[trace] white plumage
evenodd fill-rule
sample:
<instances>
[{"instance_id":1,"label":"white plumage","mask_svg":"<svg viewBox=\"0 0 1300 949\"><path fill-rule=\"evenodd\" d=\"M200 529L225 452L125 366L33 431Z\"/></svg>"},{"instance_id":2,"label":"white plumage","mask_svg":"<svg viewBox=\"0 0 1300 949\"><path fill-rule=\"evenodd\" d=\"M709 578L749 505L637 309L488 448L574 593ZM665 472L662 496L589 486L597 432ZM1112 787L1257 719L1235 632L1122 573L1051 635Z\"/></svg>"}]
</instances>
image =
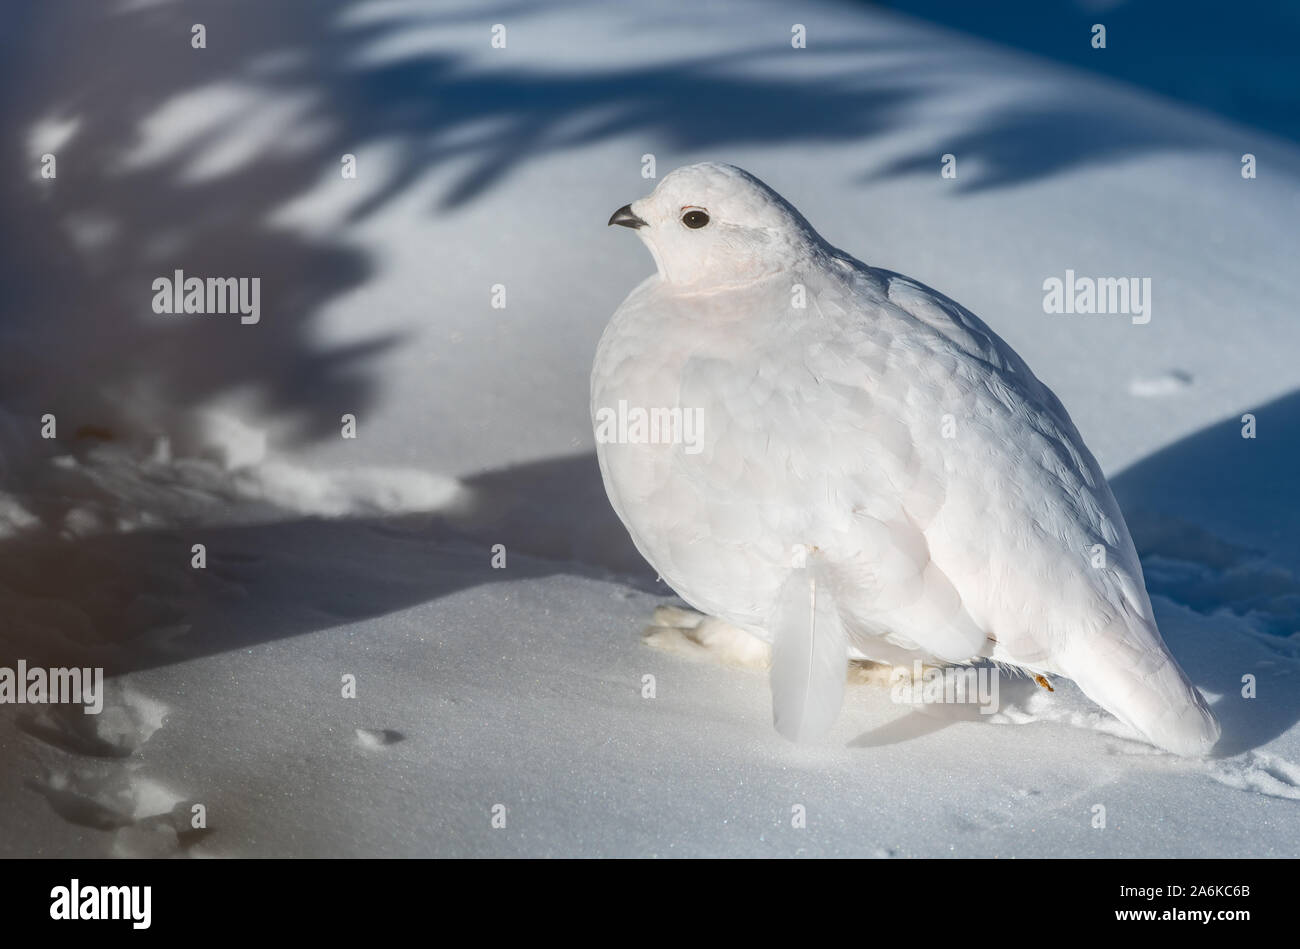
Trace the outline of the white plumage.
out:
<instances>
[{"instance_id":1,"label":"white plumage","mask_svg":"<svg viewBox=\"0 0 1300 949\"><path fill-rule=\"evenodd\" d=\"M591 378L600 467L610 500L642 554L684 600L773 644L772 685L777 729L805 741L826 732L839 712L847 660L964 662L983 657L1040 674L1072 677L1088 696L1163 748L1182 754L1204 754L1220 735L1216 718L1168 651L1157 629L1132 540L1104 477L1060 403L1004 341L967 310L917 281L867 266L824 242L787 201L733 165L706 163L673 171L649 196L617 211L611 221L638 229L660 271L636 288L615 313L600 342ZM681 410L701 420L694 452L667 432L623 431L622 441L601 437L600 424L620 401L633 410Z\"/></svg>"}]
</instances>

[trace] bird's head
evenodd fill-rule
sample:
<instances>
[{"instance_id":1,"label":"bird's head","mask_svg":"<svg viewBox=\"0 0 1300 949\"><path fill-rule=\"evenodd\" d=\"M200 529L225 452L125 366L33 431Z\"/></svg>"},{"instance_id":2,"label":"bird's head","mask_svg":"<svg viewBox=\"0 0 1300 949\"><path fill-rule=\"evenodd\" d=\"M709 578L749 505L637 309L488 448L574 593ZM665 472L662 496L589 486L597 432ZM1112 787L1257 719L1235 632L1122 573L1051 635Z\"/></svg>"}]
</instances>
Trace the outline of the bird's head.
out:
<instances>
[{"instance_id":1,"label":"bird's head","mask_svg":"<svg viewBox=\"0 0 1300 949\"><path fill-rule=\"evenodd\" d=\"M634 228L651 251L662 278L669 283L704 290L740 285L789 269L822 244L820 239L799 212L763 182L736 166L708 161L680 168L665 176L651 194L615 211L608 223Z\"/></svg>"}]
</instances>

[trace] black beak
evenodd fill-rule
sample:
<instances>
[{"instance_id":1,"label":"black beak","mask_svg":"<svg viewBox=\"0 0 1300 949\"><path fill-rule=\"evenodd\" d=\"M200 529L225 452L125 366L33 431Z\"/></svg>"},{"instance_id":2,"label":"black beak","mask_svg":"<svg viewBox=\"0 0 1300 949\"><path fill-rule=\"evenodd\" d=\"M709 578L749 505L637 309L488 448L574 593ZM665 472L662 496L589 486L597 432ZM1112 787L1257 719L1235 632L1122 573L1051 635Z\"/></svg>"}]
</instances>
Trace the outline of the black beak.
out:
<instances>
[{"instance_id":1,"label":"black beak","mask_svg":"<svg viewBox=\"0 0 1300 949\"><path fill-rule=\"evenodd\" d=\"M622 207L615 211L608 221L608 225L612 225L617 224L625 227L636 228L647 226L647 222L637 216L632 210L630 204Z\"/></svg>"}]
</instances>

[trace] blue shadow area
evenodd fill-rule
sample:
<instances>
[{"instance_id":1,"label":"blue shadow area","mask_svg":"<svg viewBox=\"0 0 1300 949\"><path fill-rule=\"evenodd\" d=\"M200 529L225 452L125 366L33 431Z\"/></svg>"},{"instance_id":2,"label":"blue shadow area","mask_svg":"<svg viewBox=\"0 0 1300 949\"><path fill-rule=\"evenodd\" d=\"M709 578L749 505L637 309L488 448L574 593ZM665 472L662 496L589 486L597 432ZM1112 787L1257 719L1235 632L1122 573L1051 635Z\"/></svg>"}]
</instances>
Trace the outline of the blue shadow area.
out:
<instances>
[{"instance_id":1,"label":"blue shadow area","mask_svg":"<svg viewBox=\"0 0 1300 949\"><path fill-rule=\"evenodd\" d=\"M1205 2L1138 2L1134 0L996 0L986 3L963 3L952 0L879 0L871 5L894 10L974 36L1123 81L1295 141L1300 141L1300 7L1292 0L1243 0L1228 5ZM1106 26L1106 48L1097 50L1091 45L1093 24Z\"/></svg>"}]
</instances>

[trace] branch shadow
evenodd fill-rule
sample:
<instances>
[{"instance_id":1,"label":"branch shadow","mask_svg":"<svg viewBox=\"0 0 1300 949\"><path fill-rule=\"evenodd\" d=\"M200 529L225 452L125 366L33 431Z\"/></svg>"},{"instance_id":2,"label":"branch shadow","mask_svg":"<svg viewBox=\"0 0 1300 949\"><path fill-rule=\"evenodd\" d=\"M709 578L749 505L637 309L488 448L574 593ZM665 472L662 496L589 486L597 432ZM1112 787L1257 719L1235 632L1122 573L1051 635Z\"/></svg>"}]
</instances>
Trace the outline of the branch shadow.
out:
<instances>
[{"instance_id":1,"label":"branch shadow","mask_svg":"<svg viewBox=\"0 0 1300 949\"><path fill-rule=\"evenodd\" d=\"M221 394L240 393L303 440L331 433L340 412L363 412L374 399L374 359L404 341L400 334L380 333L347 345L321 342L315 322L324 307L372 278L376 264L339 234L308 235L277 222L273 214L334 180L341 188L340 159L378 142L392 147L392 167L370 171L383 180L347 213L347 226L365 220L447 165L461 169L430 214L449 213L481 197L527 161L636 130L684 148L721 148L743 143L851 141L898 125L914 92L868 61L854 73L824 79L731 77L722 68L772 51L749 48L646 66L580 69L562 62L549 68L485 64L466 54L457 25L475 23L489 23L571 15L582 3L541 8L516 3L379 10L341 0L287 0L281 3L164 4L52 4L19 8L3 61L4 160L30 172L0 180L0 238L10 252L0 259L0 403L13 412L53 413L68 424L143 435L167 433L181 452L200 439L183 414ZM249 327L228 318L153 314L151 281L179 269L191 276L260 276L264 319ZM190 26L198 20L208 28L208 48L191 49ZM40 155L49 152L58 160L56 179L40 178ZM399 48L410 35L435 37L407 52ZM52 62L76 62L76 70L41 69Z\"/></svg>"},{"instance_id":2,"label":"branch shadow","mask_svg":"<svg viewBox=\"0 0 1300 949\"><path fill-rule=\"evenodd\" d=\"M364 412L376 398L376 359L404 342L401 332L376 332L348 343L324 342L317 328L321 312L374 277L377 263L346 239L347 230L408 195L435 173L447 179L429 215L450 215L480 200L531 161L630 134L676 150L720 153L740 146L865 144L908 129L918 106L934 95L975 85L991 68L982 54L957 52L928 33L893 26L885 33L835 29L832 10L797 71L786 38L755 44L764 30L721 32L713 52L596 61L556 45L551 63L483 55L491 22L557 24L594 13L592 3L531 4L368 5L339 0L162 4L135 1L95 6L53 0L15 10L0 63L4 162L31 173L0 179L0 300L0 404L16 414L53 413L73 428L89 425L143 439L167 433L179 454L200 447L203 437L185 413L217 397L237 392L299 440L331 434L341 412ZM1047 100L963 119L957 147L987 167L979 177L961 179L969 192L1001 187L1152 149L1210 146L1178 125L1119 118L1057 90ZM154 315L150 282L177 269L192 275L262 276L264 320L252 327L222 318ZM369 172L380 179L348 208L341 233L289 229L274 212L348 183L339 176L340 158L374 144L390 148L390 165ZM679 25L686 13L629 10L624 15L644 33ZM916 153L874 172L872 178L917 172L936 156ZM45 147L59 159L58 178L42 181L36 171ZM190 48L190 28L196 20L208 28L208 48ZM480 27L482 49L472 51L465 38Z\"/></svg>"}]
</instances>

